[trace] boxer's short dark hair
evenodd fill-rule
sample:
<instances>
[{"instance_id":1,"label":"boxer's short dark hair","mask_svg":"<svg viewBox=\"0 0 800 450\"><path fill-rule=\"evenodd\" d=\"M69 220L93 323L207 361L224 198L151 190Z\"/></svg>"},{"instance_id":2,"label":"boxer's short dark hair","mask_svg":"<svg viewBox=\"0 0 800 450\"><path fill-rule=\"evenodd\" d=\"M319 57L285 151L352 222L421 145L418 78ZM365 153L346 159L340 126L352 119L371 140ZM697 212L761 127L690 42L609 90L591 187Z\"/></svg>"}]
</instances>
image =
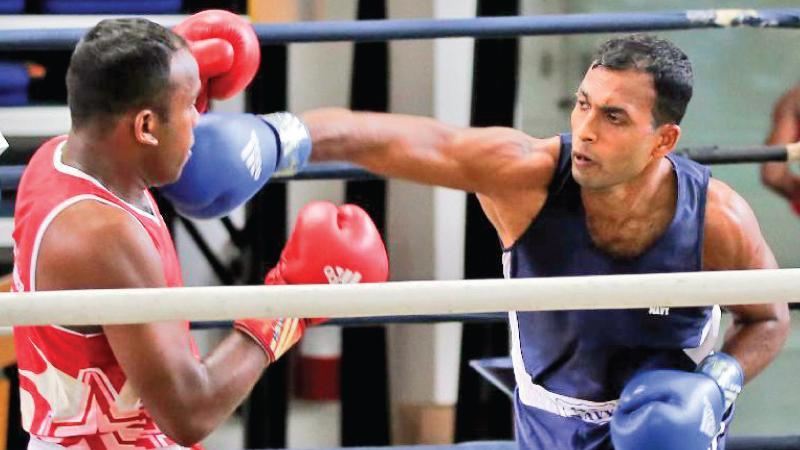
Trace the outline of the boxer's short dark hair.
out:
<instances>
[{"instance_id":1,"label":"boxer's short dark hair","mask_svg":"<svg viewBox=\"0 0 800 450\"><path fill-rule=\"evenodd\" d=\"M153 22L138 18L104 20L88 31L78 44L71 57L66 80L69 105L73 126L79 127L91 118L114 116L138 108L151 108L168 120L169 86L171 59L175 52L186 47L186 42L170 30Z\"/></svg>"},{"instance_id":2,"label":"boxer's short dark hair","mask_svg":"<svg viewBox=\"0 0 800 450\"><path fill-rule=\"evenodd\" d=\"M609 40L599 47L591 67L603 67L613 70L624 70L633 69L651 74L657 96L653 114L654 123L656 126L666 123L680 124L693 93L693 71L688 56L672 42L649 35L635 34Z\"/></svg>"}]
</instances>

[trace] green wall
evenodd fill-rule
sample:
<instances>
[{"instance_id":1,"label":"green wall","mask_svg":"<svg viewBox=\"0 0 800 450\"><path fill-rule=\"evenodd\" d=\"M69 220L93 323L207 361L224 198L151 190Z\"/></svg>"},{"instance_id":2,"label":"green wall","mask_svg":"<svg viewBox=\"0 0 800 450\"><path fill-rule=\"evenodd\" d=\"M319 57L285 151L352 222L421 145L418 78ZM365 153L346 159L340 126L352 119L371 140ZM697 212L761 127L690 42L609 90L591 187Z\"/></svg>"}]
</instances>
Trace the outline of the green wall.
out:
<instances>
[{"instance_id":1,"label":"green wall","mask_svg":"<svg viewBox=\"0 0 800 450\"><path fill-rule=\"evenodd\" d=\"M693 30L657 33L674 41L690 56L695 72L695 93L682 126L684 134L680 146L717 145L731 146L761 144L768 133L773 102L790 86L800 81L800 30L736 28L729 29ZM553 94L537 92L537 87L542 85L540 58L531 56L539 46L557 47L556 61L566 73L560 76L562 98L570 99L586 67L586 63L596 45L610 35L583 35L558 38L524 37L520 89L520 109L523 128L535 135L550 134L568 129L567 111L552 102L540 103L535 99ZM726 182L747 199L759 218L764 233L782 267L800 267L800 221L789 209L784 201L762 187L759 180L758 165L752 164L713 167L714 176ZM721 1L608 0L601 2L589 0L567 0L560 3L540 0L525 0L528 11L546 10L551 12L584 13L626 11L656 11L713 8L730 8L741 6L743 2ZM552 129L554 121L538 121L539 111L533 112L532 108L549 108L561 129ZM782 7L797 7L793 2L762 0L757 2L757 8ZM525 118L537 115L535 123ZM552 90L552 83L544 88Z\"/></svg>"}]
</instances>

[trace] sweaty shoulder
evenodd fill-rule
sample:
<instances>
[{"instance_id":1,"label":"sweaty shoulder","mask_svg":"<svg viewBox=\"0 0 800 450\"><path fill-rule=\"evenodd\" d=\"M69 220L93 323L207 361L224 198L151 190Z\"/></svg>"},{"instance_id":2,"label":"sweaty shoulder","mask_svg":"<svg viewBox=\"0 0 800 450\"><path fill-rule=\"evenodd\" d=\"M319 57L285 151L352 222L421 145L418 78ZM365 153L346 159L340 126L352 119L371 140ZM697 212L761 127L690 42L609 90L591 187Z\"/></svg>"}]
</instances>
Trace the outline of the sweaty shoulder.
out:
<instances>
[{"instance_id":1,"label":"sweaty shoulder","mask_svg":"<svg viewBox=\"0 0 800 450\"><path fill-rule=\"evenodd\" d=\"M756 217L749 205L743 198L725 183L712 178L709 182L705 215L703 261L704 270L733 270L777 267L773 254L763 237Z\"/></svg>"},{"instance_id":2,"label":"sweaty shoulder","mask_svg":"<svg viewBox=\"0 0 800 450\"><path fill-rule=\"evenodd\" d=\"M558 136L542 139L532 137L517 130L505 128L488 128L486 132L495 131L494 136L482 139L486 152L491 152L498 161L507 160L496 168L500 175L496 184L478 192L478 198L487 217L497 231L504 246L509 248L528 227L541 210L546 200L548 188L554 176L558 163L561 145L561 140Z\"/></svg>"},{"instance_id":3,"label":"sweaty shoulder","mask_svg":"<svg viewBox=\"0 0 800 450\"><path fill-rule=\"evenodd\" d=\"M561 141L560 136L555 136L544 138L534 137L520 130L508 127L466 128L458 137L463 142L468 141L473 145L479 145L485 148L503 152L509 151L515 154L531 156L537 154L547 155L551 158L558 158Z\"/></svg>"},{"instance_id":4,"label":"sweaty shoulder","mask_svg":"<svg viewBox=\"0 0 800 450\"><path fill-rule=\"evenodd\" d=\"M489 127L487 128L472 128L460 133L451 146L452 151L461 151L472 155L470 167L477 172L474 177L480 178L480 173L487 178L485 182L479 184L478 194L492 195L516 191L542 190L548 186L557 165L560 147L560 140L558 136L542 139L531 136L519 130L503 127Z\"/></svg>"},{"instance_id":5,"label":"sweaty shoulder","mask_svg":"<svg viewBox=\"0 0 800 450\"><path fill-rule=\"evenodd\" d=\"M157 287L166 285L159 255L151 239L140 223L126 211L118 207L92 200L83 200L66 208L55 217L45 232L40 245L36 267L36 290L49 290L142 287Z\"/></svg>"}]
</instances>

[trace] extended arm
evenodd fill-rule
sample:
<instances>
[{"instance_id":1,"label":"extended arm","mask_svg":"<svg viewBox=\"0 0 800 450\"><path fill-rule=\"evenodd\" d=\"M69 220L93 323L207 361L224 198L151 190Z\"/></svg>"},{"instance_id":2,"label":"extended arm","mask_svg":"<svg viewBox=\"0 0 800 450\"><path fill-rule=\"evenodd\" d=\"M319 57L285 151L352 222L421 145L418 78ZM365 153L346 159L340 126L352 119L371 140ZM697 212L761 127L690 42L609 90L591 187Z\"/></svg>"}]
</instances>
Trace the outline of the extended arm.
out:
<instances>
[{"instance_id":1,"label":"extended arm","mask_svg":"<svg viewBox=\"0 0 800 450\"><path fill-rule=\"evenodd\" d=\"M537 139L517 130L499 127L483 128L461 128L448 125L429 118L405 115L359 112L341 109L330 108L310 111L302 116L309 129L314 147L311 160L320 161L340 160L352 162L379 174L494 196L503 192L541 189L549 183L555 167L559 142L558 138Z\"/></svg>"}]
</instances>

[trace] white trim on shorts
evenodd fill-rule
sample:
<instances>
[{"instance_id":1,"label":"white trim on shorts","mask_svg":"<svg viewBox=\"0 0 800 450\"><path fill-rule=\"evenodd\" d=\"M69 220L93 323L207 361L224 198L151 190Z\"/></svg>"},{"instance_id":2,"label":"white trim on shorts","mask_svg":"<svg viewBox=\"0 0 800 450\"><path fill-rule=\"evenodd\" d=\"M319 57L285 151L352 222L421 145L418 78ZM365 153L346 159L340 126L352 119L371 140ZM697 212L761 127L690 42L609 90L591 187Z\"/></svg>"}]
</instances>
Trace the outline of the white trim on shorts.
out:
<instances>
[{"instance_id":1,"label":"white trim on shorts","mask_svg":"<svg viewBox=\"0 0 800 450\"><path fill-rule=\"evenodd\" d=\"M509 321L512 345L511 354L515 377L517 384L517 390L520 400L524 405L546 411L562 417L574 417L590 423L603 424L609 422L618 403L618 399L604 402L595 402L566 396L551 392L537 384L533 383L531 376L526 372L521 352L516 311L510 311L509 316Z\"/></svg>"},{"instance_id":2,"label":"white trim on shorts","mask_svg":"<svg viewBox=\"0 0 800 450\"><path fill-rule=\"evenodd\" d=\"M521 350L517 312L512 310L509 314L509 321L511 344L511 355L519 398L524 405L543 410L562 417L576 417L586 422L601 424L609 422L618 403L619 399L602 402L595 402L566 396L551 392L540 385L534 383L531 376L526 371ZM719 306L715 304L711 316L705 325L701 333L699 345L695 348L683 350L696 364L707 356L713 349L719 334L719 329L721 312ZM502 256L502 260L505 278L510 278L511 262L511 251L505 251Z\"/></svg>"},{"instance_id":3,"label":"white trim on shorts","mask_svg":"<svg viewBox=\"0 0 800 450\"><path fill-rule=\"evenodd\" d=\"M63 450L68 448L55 443L46 442L39 439L31 435L28 446L27 445L27 450ZM190 450L189 448L183 447L176 445L171 446L158 448L157 450Z\"/></svg>"}]
</instances>

